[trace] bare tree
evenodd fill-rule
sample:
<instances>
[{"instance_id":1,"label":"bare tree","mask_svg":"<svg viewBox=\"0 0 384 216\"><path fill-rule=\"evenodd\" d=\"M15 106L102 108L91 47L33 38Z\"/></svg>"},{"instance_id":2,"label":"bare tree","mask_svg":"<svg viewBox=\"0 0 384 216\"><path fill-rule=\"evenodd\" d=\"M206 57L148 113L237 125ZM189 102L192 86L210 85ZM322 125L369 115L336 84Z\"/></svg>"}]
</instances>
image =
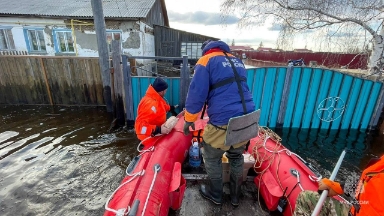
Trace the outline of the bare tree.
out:
<instances>
[{"instance_id":1,"label":"bare tree","mask_svg":"<svg viewBox=\"0 0 384 216\"><path fill-rule=\"evenodd\" d=\"M277 43L278 47L282 48L290 42L297 33L302 33L306 34L315 32L327 39L321 41L317 41L318 45L324 49L334 48L340 50L347 50L352 48L364 50L368 42L372 44L369 61L367 64L370 74L378 72L383 67L384 35L383 20L384 4L384 0L224 0L221 6L223 16L238 14L241 18L239 22L239 27L247 27L255 25L265 25L267 21L272 20L273 25L279 25L281 29Z\"/></svg>"},{"instance_id":2,"label":"bare tree","mask_svg":"<svg viewBox=\"0 0 384 216\"><path fill-rule=\"evenodd\" d=\"M235 46L235 40L233 38L231 46Z\"/></svg>"}]
</instances>

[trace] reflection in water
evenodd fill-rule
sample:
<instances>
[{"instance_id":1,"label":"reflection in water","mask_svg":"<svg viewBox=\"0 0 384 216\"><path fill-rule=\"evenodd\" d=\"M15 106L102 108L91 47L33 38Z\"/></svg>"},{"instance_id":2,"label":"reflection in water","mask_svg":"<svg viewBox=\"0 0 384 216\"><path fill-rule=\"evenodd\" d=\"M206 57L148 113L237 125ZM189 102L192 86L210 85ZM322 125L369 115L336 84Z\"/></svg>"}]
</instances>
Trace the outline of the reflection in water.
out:
<instances>
[{"instance_id":1,"label":"reflection in water","mask_svg":"<svg viewBox=\"0 0 384 216\"><path fill-rule=\"evenodd\" d=\"M134 156L137 142L132 134L125 132L111 134L107 133L110 121L108 115L104 112L104 108L66 108L52 110L48 107L16 106L2 106L0 110L0 201L0 215L60 215L72 215L82 213L86 215L101 215L104 210L104 203L111 191L118 186L124 175L125 168Z\"/></svg>"},{"instance_id":2,"label":"reflection in water","mask_svg":"<svg viewBox=\"0 0 384 216\"><path fill-rule=\"evenodd\" d=\"M113 190L117 188L125 173L125 169L131 160L136 154L137 139L132 132L107 133L110 120L103 108L58 108L27 106L0 106L0 215L55 215L101 215L104 211L104 205L107 198ZM382 136L372 136L354 131L334 131L300 130L293 129L276 131L283 139L283 144L293 151L299 154L305 159L318 166L324 176L328 176L344 147L349 149L342 166L341 173L338 177L344 179L350 171L359 172L373 155L380 156L384 151L384 145Z\"/></svg>"},{"instance_id":3,"label":"reflection in water","mask_svg":"<svg viewBox=\"0 0 384 216\"><path fill-rule=\"evenodd\" d=\"M354 130L331 130L287 129L276 131L281 137L285 146L300 155L306 160L317 166L322 173L324 177L329 177L342 151L346 148L347 152L336 179L342 180L346 180L352 171L360 175L361 172L372 157L380 157L384 152L383 134L381 131L373 132L376 134L369 134Z\"/></svg>"},{"instance_id":4,"label":"reflection in water","mask_svg":"<svg viewBox=\"0 0 384 216\"><path fill-rule=\"evenodd\" d=\"M18 135L20 133L13 131L7 131L0 133L0 143L1 143L13 137Z\"/></svg>"}]
</instances>

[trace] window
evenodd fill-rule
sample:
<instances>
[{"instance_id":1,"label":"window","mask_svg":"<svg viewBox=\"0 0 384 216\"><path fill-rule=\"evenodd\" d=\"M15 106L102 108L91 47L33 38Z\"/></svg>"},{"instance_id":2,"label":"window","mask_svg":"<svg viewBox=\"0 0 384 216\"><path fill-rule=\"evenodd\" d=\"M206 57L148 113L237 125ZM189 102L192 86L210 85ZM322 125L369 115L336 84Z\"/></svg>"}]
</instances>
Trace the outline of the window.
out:
<instances>
[{"instance_id":1,"label":"window","mask_svg":"<svg viewBox=\"0 0 384 216\"><path fill-rule=\"evenodd\" d=\"M202 56L202 52L201 49L202 43L192 42L194 43L186 42L182 42L181 45L181 56L186 55L188 55L189 58L194 59L198 59Z\"/></svg>"},{"instance_id":2,"label":"window","mask_svg":"<svg viewBox=\"0 0 384 216\"><path fill-rule=\"evenodd\" d=\"M0 29L0 50L15 50L15 47L12 33L11 29Z\"/></svg>"},{"instance_id":3,"label":"window","mask_svg":"<svg viewBox=\"0 0 384 216\"><path fill-rule=\"evenodd\" d=\"M60 31L55 31L55 36L56 34L55 41L55 47L57 52L62 53L73 53L75 52L74 47L74 41L72 36L72 32L67 30L58 30Z\"/></svg>"},{"instance_id":4,"label":"window","mask_svg":"<svg viewBox=\"0 0 384 216\"><path fill-rule=\"evenodd\" d=\"M121 39L121 33L119 32L108 32L106 33L107 37L108 50L111 54L112 50L112 42L113 40L117 40L120 41Z\"/></svg>"},{"instance_id":5,"label":"window","mask_svg":"<svg viewBox=\"0 0 384 216\"><path fill-rule=\"evenodd\" d=\"M34 52L46 52L46 47L43 30L33 29L25 29L27 40L26 39L29 52L33 53Z\"/></svg>"}]
</instances>

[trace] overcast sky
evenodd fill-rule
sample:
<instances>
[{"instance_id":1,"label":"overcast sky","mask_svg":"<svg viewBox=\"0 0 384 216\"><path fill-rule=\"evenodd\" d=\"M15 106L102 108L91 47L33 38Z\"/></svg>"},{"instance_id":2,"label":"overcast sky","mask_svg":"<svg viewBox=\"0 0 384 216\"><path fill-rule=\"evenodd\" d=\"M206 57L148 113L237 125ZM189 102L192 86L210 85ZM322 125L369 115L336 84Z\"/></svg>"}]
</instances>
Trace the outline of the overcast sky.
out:
<instances>
[{"instance_id":1,"label":"overcast sky","mask_svg":"<svg viewBox=\"0 0 384 216\"><path fill-rule=\"evenodd\" d=\"M248 45L257 48L261 41L265 47L276 48L276 40L278 36L278 32L279 28L271 24L266 26L243 29L237 28L237 22L238 18L235 16L230 16L226 22L226 26L224 25L220 16L220 5L223 0L165 0L171 29L173 28L199 34L206 35L218 38L230 44L234 38L236 45ZM294 47L298 49L303 47Z\"/></svg>"}]
</instances>

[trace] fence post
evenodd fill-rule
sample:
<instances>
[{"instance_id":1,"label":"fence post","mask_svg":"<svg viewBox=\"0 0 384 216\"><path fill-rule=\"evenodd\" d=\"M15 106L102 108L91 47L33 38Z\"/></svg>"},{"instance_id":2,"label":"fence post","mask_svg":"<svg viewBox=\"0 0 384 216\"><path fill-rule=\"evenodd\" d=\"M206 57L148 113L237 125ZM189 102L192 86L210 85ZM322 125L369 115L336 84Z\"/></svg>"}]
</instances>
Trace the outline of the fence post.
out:
<instances>
[{"instance_id":1,"label":"fence post","mask_svg":"<svg viewBox=\"0 0 384 216\"><path fill-rule=\"evenodd\" d=\"M288 66L287 68L287 72L285 78L284 88L283 89L282 98L279 110L278 120L276 125L277 127L281 127L283 125L288 101L289 93L290 92L289 89L290 89L293 70L293 66Z\"/></svg>"},{"instance_id":2,"label":"fence post","mask_svg":"<svg viewBox=\"0 0 384 216\"><path fill-rule=\"evenodd\" d=\"M122 56L123 72L124 88L125 98L124 102L126 117L126 125L128 129L132 129L134 126L134 120L133 105L134 107L133 101L132 86L131 73L130 62L128 61L128 57L125 55Z\"/></svg>"},{"instance_id":3,"label":"fence post","mask_svg":"<svg viewBox=\"0 0 384 216\"><path fill-rule=\"evenodd\" d=\"M181 111L185 106L186 97L188 92L190 81L190 75L188 65L188 57L189 56L185 55L183 57L183 65L181 69L180 76L180 91L179 96L180 98L179 105Z\"/></svg>"},{"instance_id":4,"label":"fence post","mask_svg":"<svg viewBox=\"0 0 384 216\"><path fill-rule=\"evenodd\" d=\"M383 111L384 103L384 86L382 86L378 99L376 103L376 107L375 107L369 126L369 128L367 129L371 130L375 128L373 127L380 127L380 125L378 125L379 120L381 115Z\"/></svg>"},{"instance_id":5,"label":"fence post","mask_svg":"<svg viewBox=\"0 0 384 216\"><path fill-rule=\"evenodd\" d=\"M114 93L114 105L113 103L114 111L114 116L117 120L116 122L117 126L124 126L125 124L124 112L123 93L123 75L121 65L121 48L120 41L113 40L112 43L112 57L114 72L114 87L113 85Z\"/></svg>"},{"instance_id":6,"label":"fence post","mask_svg":"<svg viewBox=\"0 0 384 216\"><path fill-rule=\"evenodd\" d=\"M93 14L94 20L94 24L96 33L98 49L99 59L99 64L100 66L104 92L103 93L104 100L107 108L107 112L113 112L113 107L111 97L111 82L109 64L109 53L107 44L106 39L106 30L104 17L103 12L102 0L92 0L91 3Z\"/></svg>"},{"instance_id":7,"label":"fence post","mask_svg":"<svg viewBox=\"0 0 384 216\"><path fill-rule=\"evenodd\" d=\"M44 78L46 86L49 99L50 103L50 105L53 105L53 100L52 95L48 81L47 75L43 60L42 58L39 58L41 66L42 71L44 75Z\"/></svg>"}]
</instances>

